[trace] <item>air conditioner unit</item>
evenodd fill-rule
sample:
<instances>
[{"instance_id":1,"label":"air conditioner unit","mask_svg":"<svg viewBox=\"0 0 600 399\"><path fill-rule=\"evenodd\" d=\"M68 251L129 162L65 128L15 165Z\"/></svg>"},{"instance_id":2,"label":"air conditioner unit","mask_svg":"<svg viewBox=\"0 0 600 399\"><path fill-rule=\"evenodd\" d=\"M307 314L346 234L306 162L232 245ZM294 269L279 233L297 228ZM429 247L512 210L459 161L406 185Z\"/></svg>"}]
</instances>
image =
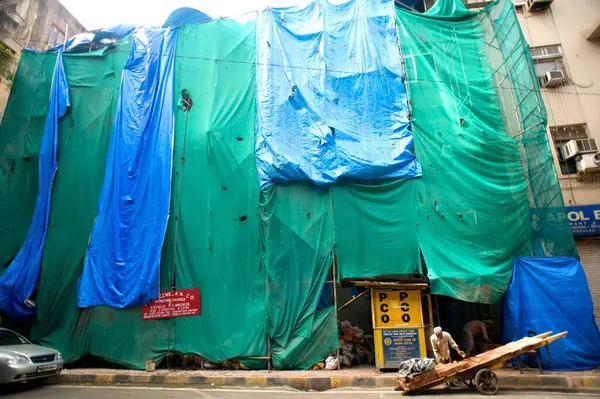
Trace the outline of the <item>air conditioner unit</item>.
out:
<instances>
[{"instance_id":1,"label":"air conditioner unit","mask_svg":"<svg viewBox=\"0 0 600 399\"><path fill-rule=\"evenodd\" d=\"M546 73L541 79L541 83L543 87L555 87L559 85L565 81L565 77L563 72L560 70L555 70L557 71L552 71L546 72Z\"/></svg>"},{"instance_id":2,"label":"air conditioner unit","mask_svg":"<svg viewBox=\"0 0 600 399\"><path fill-rule=\"evenodd\" d=\"M577 155L582 154L595 153L599 150L595 138L587 138L585 139L575 139L569 141L560 148L562 159L565 160L575 157Z\"/></svg>"},{"instance_id":3,"label":"air conditioner unit","mask_svg":"<svg viewBox=\"0 0 600 399\"><path fill-rule=\"evenodd\" d=\"M578 173L600 172L600 153L594 153L596 154L589 153L591 154L585 154L579 155L576 159L576 165Z\"/></svg>"},{"instance_id":4,"label":"air conditioner unit","mask_svg":"<svg viewBox=\"0 0 600 399\"><path fill-rule=\"evenodd\" d=\"M515 7L520 7L525 6L526 2L526 0L513 0L513 3Z\"/></svg>"},{"instance_id":5,"label":"air conditioner unit","mask_svg":"<svg viewBox=\"0 0 600 399\"><path fill-rule=\"evenodd\" d=\"M525 7L527 11L535 11L543 9L549 7L553 0L526 0Z\"/></svg>"}]
</instances>

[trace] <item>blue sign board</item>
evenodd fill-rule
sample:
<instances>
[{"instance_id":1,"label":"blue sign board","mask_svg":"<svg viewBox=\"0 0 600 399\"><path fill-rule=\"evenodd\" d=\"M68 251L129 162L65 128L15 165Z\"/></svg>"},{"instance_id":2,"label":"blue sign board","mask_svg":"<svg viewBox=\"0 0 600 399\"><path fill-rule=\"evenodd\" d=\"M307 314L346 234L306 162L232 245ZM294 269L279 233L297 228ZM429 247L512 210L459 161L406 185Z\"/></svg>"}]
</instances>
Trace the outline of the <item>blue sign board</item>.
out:
<instances>
[{"instance_id":1,"label":"blue sign board","mask_svg":"<svg viewBox=\"0 0 600 399\"><path fill-rule=\"evenodd\" d=\"M566 207L567 217L574 236L587 236L600 235L600 204L593 205L579 206Z\"/></svg>"},{"instance_id":2,"label":"blue sign board","mask_svg":"<svg viewBox=\"0 0 600 399\"><path fill-rule=\"evenodd\" d=\"M399 367L401 362L409 359L421 357L420 351L419 328L399 328L397 329L382 329L382 340L384 368L392 368Z\"/></svg>"},{"instance_id":3,"label":"blue sign board","mask_svg":"<svg viewBox=\"0 0 600 399\"><path fill-rule=\"evenodd\" d=\"M552 208L531 210L532 224L534 230L545 229L560 229L567 228L567 222L574 236L600 236L600 204L594 205L574 206L563 208Z\"/></svg>"}]
</instances>

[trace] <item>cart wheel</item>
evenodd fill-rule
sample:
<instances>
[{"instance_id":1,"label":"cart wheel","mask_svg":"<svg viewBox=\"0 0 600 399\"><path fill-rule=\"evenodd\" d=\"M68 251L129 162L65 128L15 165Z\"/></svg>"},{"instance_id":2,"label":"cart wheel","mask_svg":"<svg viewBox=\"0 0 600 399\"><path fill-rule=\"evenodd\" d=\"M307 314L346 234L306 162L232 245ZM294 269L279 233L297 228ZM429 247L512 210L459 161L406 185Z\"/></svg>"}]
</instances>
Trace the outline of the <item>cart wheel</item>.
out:
<instances>
[{"instance_id":1,"label":"cart wheel","mask_svg":"<svg viewBox=\"0 0 600 399\"><path fill-rule=\"evenodd\" d=\"M481 394L486 395L492 395L496 394L499 388L498 379L496 373L488 369L483 369L478 371L475 377L475 385L477 389Z\"/></svg>"}]
</instances>

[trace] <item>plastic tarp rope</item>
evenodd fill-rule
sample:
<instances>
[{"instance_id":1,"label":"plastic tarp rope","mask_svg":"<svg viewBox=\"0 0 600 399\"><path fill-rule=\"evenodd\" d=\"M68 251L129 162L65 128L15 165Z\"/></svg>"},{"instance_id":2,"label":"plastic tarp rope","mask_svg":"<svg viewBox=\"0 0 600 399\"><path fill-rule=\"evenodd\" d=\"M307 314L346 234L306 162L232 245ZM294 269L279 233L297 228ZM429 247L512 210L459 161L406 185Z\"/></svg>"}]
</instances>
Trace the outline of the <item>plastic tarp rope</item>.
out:
<instances>
[{"instance_id":1,"label":"plastic tarp rope","mask_svg":"<svg viewBox=\"0 0 600 399\"><path fill-rule=\"evenodd\" d=\"M321 0L312 2L307 7L270 8L260 14L257 31L257 113L256 160L261 189L276 183L308 180L318 184L333 183L341 177L368 179L391 178L413 178L421 175L421 171L413 153L413 140L409 127L407 99L393 18L393 0L352 0L333 3Z\"/></svg>"},{"instance_id":2,"label":"plastic tarp rope","mask_svg":"<svg viewBox=\"0 0 600 399\"><path fill-rule=\"evenodd\" d=\"M131 55L124 69L117 112L108 153L105 177L98 204L98 212L91 235L79 288L78 305L84 307L103 305L121 308L147 303L159 295L158 276L160 254L166 230L169 211L173 142L173 70L177 38L176 30L166 29L142 29L135 32Z\"/></svg>"},{"instance_id":3,"label":"plastic tarp rope","mask_svg":"<svg viewBox=\"0 0 600 399\"><path fill-rule=\"evenodd\" d=\"M536 257L515 258L512 278L504 299L504 342L510 342L529 335L552 331L556 332L568 331L568 336L550 345L550 358L545 350L540 350L543 368L563 371L592 369L600 366L600 353L597 348L600 341L600 331L594 320L592 300L584 270L576 258L568 257L556 257L552 258Z\"/></svg>"},{"instance_id":4,"label":"plastic tarp rope","mask_svg":"<svg viewBox=\"0 0 600 399\"><path fill-rule=\"evenodd\" d=\"M479 18L467 15L461 18L446 18L455 15L419 14L397 9L397 22L402 52L406 60L407 78L412 106L412 123L416 151L423 169L423 176L418 182L418 239L431 281L431 293L449 296L471 302L494 303L500 299L509 283L513 257L531 255L528 191L517 140L507 135L494 83Z\"/></svg>"},{"instance_id":5,"label":"plastic tarp rope","mask_svg":"<svg viewBox=\"0 0 600 399\"><path fill-rule=\"evenodd\" d=\"M52 187L57 165L58 122L65 113L69 104L69 95L67 82L62 60L62 53L59 53L56 58L48 109L39 152L39 168L38 191L33 219L30 225L28 234L22 247L8 268L0 278L0 309L12 317L19 318L24 318L34 314L33 304L26 304L34 290L39 274L43 248L46 237L52 194Z\"/></svg>"}]
</instances>

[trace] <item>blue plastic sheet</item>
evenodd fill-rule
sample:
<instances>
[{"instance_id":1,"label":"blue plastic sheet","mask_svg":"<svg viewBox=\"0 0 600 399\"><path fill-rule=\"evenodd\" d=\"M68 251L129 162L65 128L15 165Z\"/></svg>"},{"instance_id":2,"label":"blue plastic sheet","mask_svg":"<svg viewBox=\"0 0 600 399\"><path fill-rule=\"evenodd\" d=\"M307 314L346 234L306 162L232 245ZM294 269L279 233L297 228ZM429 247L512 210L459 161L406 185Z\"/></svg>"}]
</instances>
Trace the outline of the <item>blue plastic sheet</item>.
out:
<instances>
[{"instance_id":1,"label":"blue plastic sheet","mask_svg":"<svg viewBox=\"0 0 600 399\"><path fill-rule=\"evenodd\" d=\"M146 303L159 296L159 261L169 213L174 126L173 121L173 74L177 35L174 29L142 29L135 32L131 53L123 73L120 95L107 158L105 177L99 200L98 209L85 259L83 273L78 288L78 306L83 307L102 305L123 308Z\"/></svg>"},{"instance_id":2,"label":"blue plastic sheet","mask_svg":"<svg viewBox=\"0 0 600 399\"><path fill-rule=\"evenodd\" d=\"M333 3L321 0L304 7L275 8L267 9L260 14L257 26L257 112L256 157L259 180L263 189L275 183L309 180L317 184L330 184L342 177L366 179L395 178L413 178L421 175L421 169L413 153L413 138L409 127L407 98L394 21L392 0L352 0Z\"/></svg>"},{"instance_id":3,"label":"blue plastic sheet","mask_svg":"<svg viewBox=\"0 0 600 399\"><path fill-rule=\"evenodd\" d=\"M163 25L163 28L172 27L179 27L184 25L193 24L199 23L211 20L211 17L204 13L194 8L186 7L181 8L177 9L171 13Z\"/></svg>"},{"instance_id":4,"label":"blue plastic sheet","mask_svg":"<svg viewBox=\"0 0 600 399\"><path fill-rule=\"evenodd\" d=\"M65 44L61 44L46 51L86 52L109 46L112 42L112 40L120 40L133 33L136 29L135 25L125 24L120 24L107 28L103 29L94 33L81 33L74 36L67 40Z\"/></svg>"},{"instance_id":5,"label":"blue plastic sheet","mask_svg":"<svg viewBox=\"0 0 600 399\"><path fill-rule=\"evenodd\" d=\"M34 310L31 305L26 304L34 290L39 273L43 248L47 233L52 193L52 186L57 166L57 156L58 126L59 120L66 112L69 102L68 86L62 59L62 53L58 52L53 76L49 104L39 154L39 169L38 192L33 218L24 244L10 265L0 278L0 310L14 318L24 318L34 315Z\"/></svg>"},{"instance_id":6,"label":"blue plastic sheet","mask_svg":"<svg viewBox=\"0 0 600 399\"><path fill-rule=\"evenodd\" d=\"M600 366L600 352L597 347L600 342L600 332L594 320L592 300L584 271L577 259L570 257L545 258L541 257L524 257L515 259L512 279L504 299L504 341L508 342L528 336L551 331L556 332L568 331L568 336L549 345L550 360L545 350L540 351L543 368L565 371L589 369Z\"/></svg>"}]
</instances>

